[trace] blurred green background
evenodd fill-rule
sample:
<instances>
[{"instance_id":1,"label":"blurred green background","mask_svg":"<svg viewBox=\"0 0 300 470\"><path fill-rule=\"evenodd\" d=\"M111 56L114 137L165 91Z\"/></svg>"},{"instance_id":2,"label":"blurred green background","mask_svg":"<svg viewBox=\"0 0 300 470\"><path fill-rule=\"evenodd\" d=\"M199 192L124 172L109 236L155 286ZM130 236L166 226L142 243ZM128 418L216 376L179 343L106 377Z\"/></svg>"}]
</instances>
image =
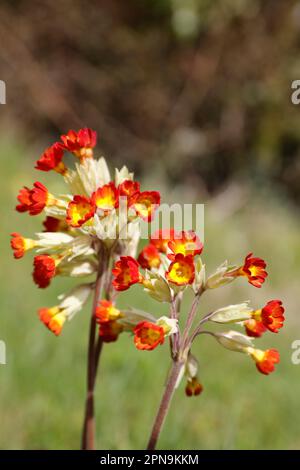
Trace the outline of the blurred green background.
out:
<instances>
[{"instance_id":1,"label":"blurred green background","mask_svg":"<svg viewBox=\"0 0 300 470\"><path fill-rule=\"evenodd\" d=\"M210 338L200 337L193 350L200 362L200 378L204 386L204 393L198 398L186 398L182 384L177 392L158 447L168 449L300 449L300 367L291 363L292 342L300 337L300 318L298 310L300 262L299 219L300 179L300 110L290 102L292 80L299 79L300 9L297 1L228 0L211 2L206 0L167 0L95 1L29 2L20 1L1 1L0 52L1 77L7 85L7 104L0 107L1 232L0 337L7 344L7 365L0 365L0 449L75 449L79 447L85 394L86 356L89 316L88 307L66 326L60 339L55 337L37 320L38 307L55 305L57 295L74 283L56 278L49 290L37 290L31 279L31 255L18 262L13 259L9 246L9 233L17 230L27 236L40 229L39 220L15 213L14 209L18 188L39 179L56 193L64 189L56 175L36 173L33 164L44 148L69 128L88 125L100 133L99 147L111 166L127 164L143 182L143 188L160 189L164 202L205 202L205 261L210 272L225 259L237 264L250 250L267 260L269 277L261 290L255 289L242 279L203 297L202 312L248 299L257 307L274 298L281 298L286 308L286 326L278 335L268 333L256 344L280 349L282 359L274 374L266 377L258 373L250 358L223 349ZM130 337L124 334L117 343L105 346L97 390L97 447L105 449L137 449L145 447L169 365L168 346L164 345L151 353L136 351ZM120 297L119 306L135 305L158 315L165 313L165 308L146 297L137 286Z\"/></svg>"}]
</instances>

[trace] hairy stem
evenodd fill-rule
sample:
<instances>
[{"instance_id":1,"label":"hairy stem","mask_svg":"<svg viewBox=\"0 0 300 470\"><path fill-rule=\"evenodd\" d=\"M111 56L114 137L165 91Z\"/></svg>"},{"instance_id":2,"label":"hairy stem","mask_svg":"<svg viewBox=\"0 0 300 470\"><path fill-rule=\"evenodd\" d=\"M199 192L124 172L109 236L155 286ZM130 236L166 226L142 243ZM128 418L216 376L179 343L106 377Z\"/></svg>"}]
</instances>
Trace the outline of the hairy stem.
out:
<instances>
[{"instance_id":1,"label":"hairy stem","mask_svg":"<svg viewBox=\"0 0 300 470\"><path fill-rule=\"evenodd\" d=\"M99 256L99 268L96 282L95 291L90 323L87 366L87 391L84 423L82 437L82 450L93 450L95 447L95 427L94 404L94 390L96 370L98 366L99 358L102 347L102 341L96 350L95 340L96 334L96 319L95 314L97 306L103 294L109 259L108 254L103 248Z\"/></svg>"},{"instance_id":2,"label":"hairy stem","mask_svg":"<svg viewBox=\"0 0 300 470\"><path fill-rule=\"evenodd\" d=\"M158 411L155 419L150 438L148 443L147 450L155 450L157 442L163 425L170 406L171 401L175 390L176 383L182 367L184 362L177 361L173 361L172 366L165 388Z\"/></svg>"}]
</instances>

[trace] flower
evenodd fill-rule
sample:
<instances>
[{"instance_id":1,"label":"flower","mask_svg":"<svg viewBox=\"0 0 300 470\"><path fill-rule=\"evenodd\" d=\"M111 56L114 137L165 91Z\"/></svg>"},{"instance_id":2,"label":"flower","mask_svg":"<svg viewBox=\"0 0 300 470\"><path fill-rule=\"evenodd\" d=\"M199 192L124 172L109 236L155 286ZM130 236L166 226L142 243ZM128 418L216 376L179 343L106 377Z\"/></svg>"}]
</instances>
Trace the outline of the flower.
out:
<instances>
[{"instance_id":1,"label":"flower","mask_svg":"<svg viewBox=\"0 0 300 470\"><path fill-rule=\"evenodd\" d=\"M166 279L171 282L178 286L182 286L193 283L195 276L195 269L193 260L193 256L185 256L180 253L175 256L174 261L170 265L168 270L166 273Z\"/></svg>"},{"instance_id":2,"label":"flower","mask_svg":"<svg viewBox=\"0 0 300 470\"><path fill-rule=\"evenodd\" d=\"M159 344L163 344L165 335L163 327L147 321L139 322L134 329L134 342L137 349L144 350L152 350L156 348Z\"/></svg>"},{"instance_id":3,"label":"flower","mask_svg":"<svg viewBox=\"0 0 300 470\"><path fill-rule=\"evenodd\" d=\"M80 227L90 219L94 216L96 207L93 201L85 196L75 195L72 200L69 204L67 210L66 222L72 227Z\"/></svg>"},{"instance_id":4,"label":"flower","mask_svg":"<svg viewBox=\"0 0 300 470\"><path fill-rule=\"evenodd\" d=\"M50 331L52 331L55 335L59 335L61 332L64 324L67 319L71 319L78 311L80 311L87 300L91 292L92 288L91 284L82 284L74 288L67 294L59 297L61 300L60 304L50 308L41 308L37 311L40 319Z\"/></svg>"},{"instance_id":5,"label":"flower","mask_svg":"<svg viewBox=\"0 0 300 470\"><path fill-rule=\"evenodd\" d=\"M189 255L193 256L201 254L203 249L203 245L200 240L196 233L192 231L182 231L178 239L178 235L168 242L168 246L172 253L168 255L168 259L174 260L175 256L180 253L185 256L189 256Z\"/></svg>"},{"instance_id":6,"label":"flower","mask_svg":"<svg viewBox=\"0 0 300 470\"><path fill-rule=\"evenodd\" d=\"M110 321L116 320L122 316L121 312L114 306L112 302L104 299L102 300L101 300L97 308L95 313L96 317L96 321L101 324L106 323Z\"/></svg>"},{"instance_id":7,"label":"flower","mask_svg":"<svg viewBox=\"0 0 300 470\"><path fill-rule=\"evenodd\" d=\"M115 277L113 281L113 285L117 291L121 291L126 290L132 285L136 283L142 282L143 277L141 275L139 271L139 263L135 259L130 256L122 256L119 261L116 262L114 268L112 272Z\"/></svg>"},{"instance_id":8,"label":"flower","mask_svg":"<svg viewBox=\"0 0 300 470\"><path fill-rule=\"evenodd\" d=\"M267 375L274 371L276 364L280 362L280 357L279 352L275 349L269 349L265 351L257 349L252 348L248 348L248 352L256 363L256 366L259 371L264 374Z\"/></svg>"},{"instance_id":9,"label":"flower","mask_svg":"<svg viewBox=\"0 0 300 470\"><path fill-rule=\"evenodd\" d=\"M17 260L23 257L26 251L33 249L36 245L36 241L24 237L18 233L15 232L11 234L12 238L10 244L11 242L11 248L12 248L14 252L14 256Z\"/></svg>"},{"instance_id":10,"label":"flower","mask_svg":"<svg viewBox=\"0 0 300 470\"><path fill-rule=\"evenodd\" d=\"M18 212L26 212L28 211L31 216L36 215L42 212L46 206L50 206L58 204L61 202L54 198L54 196L49 193L47 189L43 184L39 182L35 182L32 190L26 187L21 189L17 198L19 200L20 204L15 207Z\"/></svg>"},{"instance_id":11,"label":"flower","mask_svg":"<svg viewBox=\"0 0 300 470\"><path fill-rule=\"evenodd\" d=\"M109 322L104 322L100 324L99 332L99 336L100 336L103 342L113 342L117 340L120 333L123 331L124 327L119 322L115 321L107 321Z\"/></svg>"},{"instance_id":12,"label":"flower","mask_svg":"<svg viewBox=\"0 0 300 470\"><path fill-rule=\"evenodd\" d=\"M152 244L151 243L146 246L145 246L141 252L138 257L138 261L142 268L147 269L157 268L160 266L161 262L158 249Z\"/></svg>"},{"instance_id":13,"label":"flower","mask_svg":"<svg viewBox=\"0 0 300 470\"><path fill-rule=\"evenodd\" d=\"M203 390L203 385L198 381L197 377L194 377L189 379L188 378L185 390L185 392L188 397L193 396L197 396L201 394Z\"/></svg>"},{"instance_id":14,"label":"flower","mask_svg":"<svg viewBox=\"0 0 300 470\"><path fill-rule=\"evenodd\" d=\"M163 253L167 253L168 245L169 242L174 239L175 235L175 233L174 229L161 229L163 230L158 230L151 235L150 242L152 244L157 248L159 252Z\"/></svg>"},{"instance_id":15,"label":"flower","mask_svg":"<svg viewBox=\"0 0 300 470\"><path fill-rule=\"evenodd\" d=\"M153 219L154 213L160 204L160 193L156 191L144 191L146 192L137 193L132 199L132 204L137 214L144 220L149 222Z\"/></svg>"},{"instance_id":16,"label":"flower","mask_svg":"<svg viewBox=\"0 0 300 470\"><path fill-rule=\"evenodd\" d=\"M51 147L47 148L40 158L36 163L36 169L47 172L48 171L53 170L60 174L65 175L67 171L67 169L62 160L64 152L61 144L56 141Z\"/></svg>"},{"instance_id":17,"label":"flower","mask_svg":"<svg viewBox=\"0 0 300 470\"><path fill-rule=\"evenodd\" d=\"M61 257L56 257L45 254L41 255L35 256L34 261L34 266L33 277L34 281L38 286L40 288L46 288L50 284L51 280L56 274L56 269L57 265L61 262Z\"/></svg>"},{"instance_id":18,"label":"flower","mask_svg":"<svg viewBox=\"0 0 300 470\"><path fill-rule=\"evenodd\" d=\"M249 319L244 322L244 326L246 331L246 334L251 337L260 337L266 330L264 323L253 318L252 318L250 319Z\"/></svg>"},{"instance_id":19,"label":"flower","mask_svg":"<svg viewBox=\"0 0 300 470\"><path fill-rule=\"evenodd\" d=\"M54 306L56 307L48 308L41 308L38 312L40 320L45 324L45 326L57 336L61 333L63 326L66 320L66 317L59 307L60 306Z\"/></svg>"},{"instance_id":20,"label":"flower","mask_svg":"<svg viewBox=\"0 0 300 470\"><path fill-rule=\"evenodd\" d=\"M77 132L73 130L68 131L67 135L62 135L61 139L63 143L63 148L74 154L77 157L81 159L93 157L93 148L95 147L97 140L97 132L89 128L83 128Z\"/></svg>"},{"instance_id":21,"label":"flower","mask_svg":"<svg viewBox=\"0 0 300 470\"><path fill-rule=\"evenodd\" d=\"M118 187L119 195L122 197L127 197L127 205L129 208L132 204L134 200L134 196L140 193L140 183L136 181L128 180L124 180Z\"/></svg>"},{"instance_id":22,"label":"flower","mask_svg":"<svg viewBox=\"0 0 300 470\"><path fill-rule=\"evenodd\" d=\"M93 203L98 209L102 209L104 211L108 211L118 207L119 203L119 196L117 188L115 186L114 182L111 182L97 189L92 195L91 199Z\"/></svg>"},{"instance_id":23,"label":"flower","mask_svg":"<svg viewBox=\"0 0 300 470\"><path fill-rule=\"evenodd\" d=\"M284 319L285 321L284 312L284 308L280 300L271 300L263 307L261 311L261 315L262 321L266 328L272 332L277 333L279 329L283 327Z\"/></svg>"},{"instance_id":24,"label":"flower","mask_svg":"<svg viewBox=\"0 0 300 470\"><path fill-rule=\"evenodd\" d=\"M256 257L252 257L252 253L249 253L245 259L244 265L238 269L236 275L240 276L244 276L248 277L248 282L259 289L265 281L265 279L268 275L265 269L266 268L266 264L264 260L260 258ZM227 274L232 275L232 272Z\"/></svg>"}]
</instances>

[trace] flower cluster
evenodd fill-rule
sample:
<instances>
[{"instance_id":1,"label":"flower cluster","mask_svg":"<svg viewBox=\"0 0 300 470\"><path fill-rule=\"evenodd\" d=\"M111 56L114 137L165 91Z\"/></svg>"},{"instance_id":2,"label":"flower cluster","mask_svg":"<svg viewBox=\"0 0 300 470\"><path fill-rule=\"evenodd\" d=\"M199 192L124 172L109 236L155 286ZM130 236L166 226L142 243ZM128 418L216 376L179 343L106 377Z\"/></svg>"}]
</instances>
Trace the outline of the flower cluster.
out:
<instances>
[{"instance_id":1,"label":"flower cluster","mask_svg":"<svg viewBox=\"0 0 300 470\"><path fill-rule=\"evenodd\" d=\"M33 261L33 279L38 288L46 288L56 276L66 276L79 278L98 274L103 262L104 252L107 259L115 261L121 256L120 264L126 256L135 256L140 234L139 223L142 219L150 223L160 202L160 194L156 191L142 191L139 182L134 180L133 174L124 166L121 170L116 169L112 179L104 158L94 159L94 150L97 140L97 133L87 127L76 132L71 130L44 152L36 162L35 169L45 172L53 171L61 175L68 187L67 193L56 197L39 181L34 182L32 188L25 186L19 191L16 210L21 213L27 212L30 216L44 214L43 229L33 238L28 238L16 232L12 233L11 245L15 259L21 259L27 251L36 250L36 255ZM91 282L79 285L68 294L64 295L61 302L55 307L39 309L39 318L54 334L59 335L66 320L72 318L83 306L96 286L93 279ZM100 337L106 342L116 340L123 327L118 321L117 309L103 301L96 311ZM120 277L125 285L134 274L134 268L128 263L128 275L121 266ZM74 168L68 168L63 158L67 151L75 157Z\"/></svg>"},{"instance_id":2,"label":"flower cluster","mask_svg":"<svg viewBox=\"0 0 300 470\"><path fill-rule=\"evenodd\" d=\"M226 261L211 275L207 277L201 257L203 245L194 231L179 231L170 230L158 230L150 238L149 242L141 251L136 259L130 256L123 256L116 262L112 272L114 276L113 285L117 291L125 291L135 284L141 285L147 294L160 302L170 303L170 313L169 320L174 322L172 333L168 332L170 340L173 361L183 363L179 379L184 375L188 378L185 391L187 396L199 395L204 388L198 379L198 362L191 352L192 342L201 334L210 334L223 346L234 351L243 352L254 360L258 370L266 375L273 371L275 366L279 361L279 352L274 349L263 350L253 347L253 340L266 331L277 333L284 323L284 309L280 300L271 300L261 309L251 309L248 302L229 306L213 311L201 318L198 313L199 299L203 293L225 285L239 278L245 277L252 286L259 288L263 285L267 276L265 261L249 253L241 266L230 266ZM142 320L134 327L134 343L138 350L152 350L164 343L167 330L157 321ZM203 330L202 325L207 322L226 324L233 323L246 329L246 335L236 331L218 332ZM183 294L192 289L194 296L194 302L181 330L178 323L182 318L180 307Z\"/></svg>"}]
</instances>

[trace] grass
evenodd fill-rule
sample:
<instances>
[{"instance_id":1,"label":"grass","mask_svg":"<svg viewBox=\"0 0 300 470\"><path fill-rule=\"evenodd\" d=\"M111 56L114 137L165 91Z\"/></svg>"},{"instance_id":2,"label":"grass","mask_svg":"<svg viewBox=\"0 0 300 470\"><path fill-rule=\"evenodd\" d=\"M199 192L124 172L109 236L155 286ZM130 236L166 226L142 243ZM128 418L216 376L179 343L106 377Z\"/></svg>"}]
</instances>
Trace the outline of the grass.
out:
<instances>
[{"instance_id":1,"label":"grass","mask_svg":"<svg viewBox=\"0 0 300 470\"><path fill-rule=\"evenodd\" d=\"M183 384L179 387L158 446L164 449L284 449L300 448L300 416L297 412L300 393L299 368L291 363L291 343L300 337L298 304L300 247L299 234L299 222L287 204L280 206L277 200L265 195L229 218L218 222L218 215L211 216L211 204L206 204L205 255L209 271L226 258L237 263L250 249L268 260L270 276L262 290L254 289L242 279L203 298L203 312L210 308L238 302L248 298L257 306L271 298L281 298L287 308L286 327L277 335L268 334L257 342L264 347L277 347L281 352L282 360L275 373L266 377L257 372L253 363L247 357L223 349L209 337L200 337L192 350L200 362L200 377L204 387L204 393L198 398L185 398ZM37 290L31 279L31 256L19 262L13 260L9 246L9 233L16 230L29 235L38 227L37 219L14 213L15 196L20 186L39 178L53 188L58 184L52 175L34 174L31 160L22 149L2 142L1 230L0 337L7 344L7 365L0 367L0 449L75 449L79 447L84 405L89 307L81 312L66 326L61 338L54 337L38 320L36 313L38 307L55 305L56 296L71 284L68 280L56 279L49 290ZM146 443L162 390L169 363L167 344L150 353L136 351L130 337L124 334L117 343L105 346L101 364L96 397L97 415L97 444L99 449L143 449ZM134 305L159 315L165 312L165 308L146 297L139 287L134 287L120 298L120 305Z\"/></svg>"}]
</instances>

